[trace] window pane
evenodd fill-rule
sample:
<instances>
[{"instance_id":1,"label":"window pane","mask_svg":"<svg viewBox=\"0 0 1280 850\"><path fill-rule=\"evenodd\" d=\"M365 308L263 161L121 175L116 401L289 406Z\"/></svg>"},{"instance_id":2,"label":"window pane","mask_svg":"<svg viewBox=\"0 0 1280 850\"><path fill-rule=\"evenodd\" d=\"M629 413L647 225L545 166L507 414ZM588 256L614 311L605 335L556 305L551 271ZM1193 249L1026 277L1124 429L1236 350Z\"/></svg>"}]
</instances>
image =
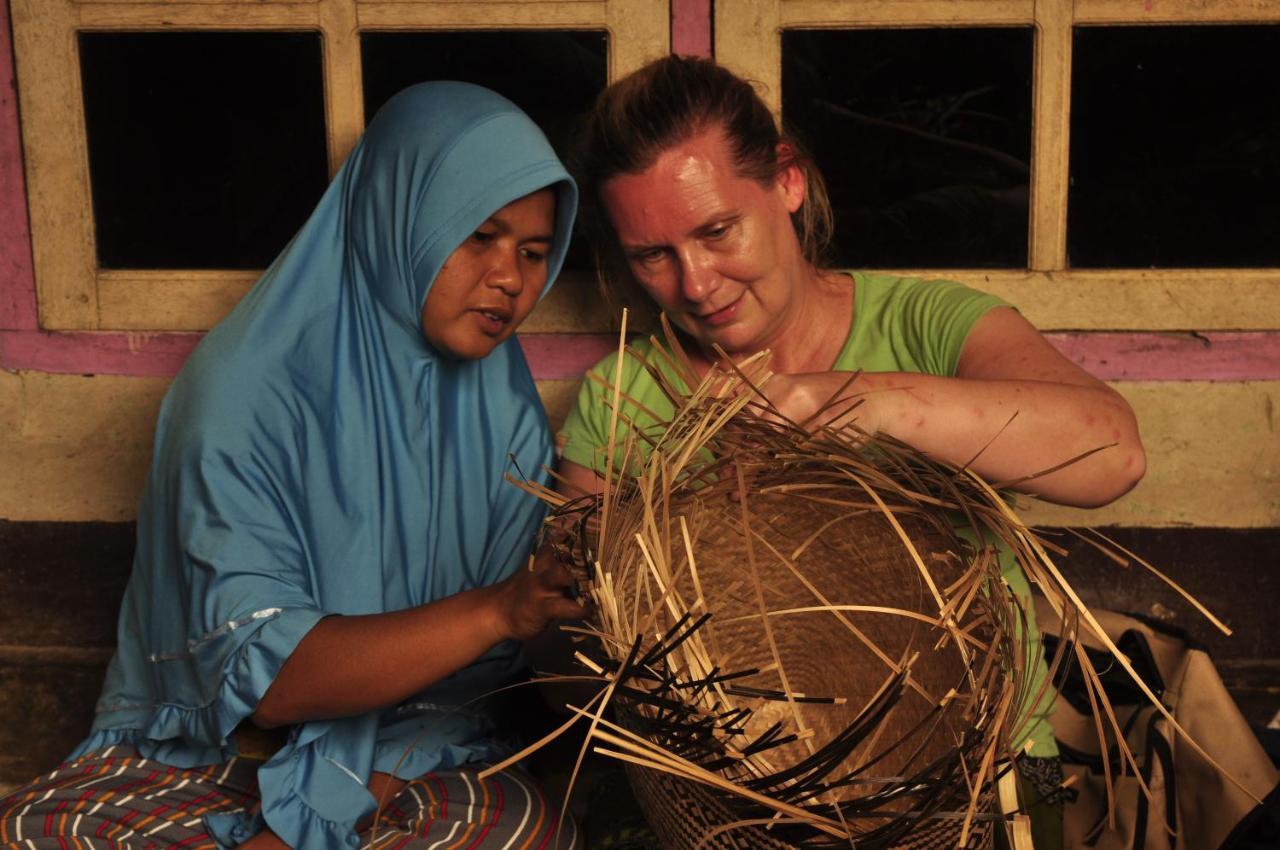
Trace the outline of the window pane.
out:
<instances>
[{"instance_id":1,"label":"window pane","mask_svg":"<svg viewBox=\"0 0 1280 850\"><path fill-rule=\"evenodd\" d=\"M269 263L303 223L328 184L320 39L315 33L186 33L81 33L80 48L98 257L105 268L260 268Z\"/></svg>"},{"instance_id":2,"label":"window pane","mask_svg":"<svg viewBox=\"0 0 1280 850\"><path fill-rule=\"evenodd\" d=\"M430 80L462 80L491 88L516 103L541 127L562 157L567 153L577 123L606 83L606 33L589 31L486 31L460 32L366 33L361 37L366 117L371 117L384 102L401 89L418 82Z\"/></svg>"},{"instance_id":3,"label":"window pane","mask_svg":"<svg viewBox=\"0 0 1280 850\"><path fill-rule=\"evenodd\" d=\"M1068 246L1071 265L1078 267L1247 267L1280 265L1280 61L1280 27L1265 26L1142 27L1078 28L1074 35Z\"/></svg>"},{"instance_id":4,"label":"window pane","mask_svg":"<svg viewBox=\"0 0 1280 850\"><path fill-rule=\"evenodd\" d=\"M973 29L788 31L783 33L783 121L801 135L827 179L836 219L836 262L851 267L1025 267L1027 259L1033 32L1030 28Z\"/></svg>"}]
</instances>

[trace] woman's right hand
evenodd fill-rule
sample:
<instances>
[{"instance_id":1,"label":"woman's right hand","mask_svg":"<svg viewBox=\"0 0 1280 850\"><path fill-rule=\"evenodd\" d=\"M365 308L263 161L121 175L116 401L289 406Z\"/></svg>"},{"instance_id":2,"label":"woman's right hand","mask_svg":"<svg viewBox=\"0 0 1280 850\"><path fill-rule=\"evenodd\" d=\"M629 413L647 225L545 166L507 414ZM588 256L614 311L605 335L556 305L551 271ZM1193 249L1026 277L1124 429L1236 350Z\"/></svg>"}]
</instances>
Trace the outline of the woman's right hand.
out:
<instances>
[{"instance_id":1,"label":"woman's right hand","mask_svg":"<svg viewBox=\"0 0 1280 850\"><path fill-rule=\"evenodd\" d=\"M583 602L570 598L569 591L575 584L575 577L550 546L544 546L526 566L519 567L513 575L491 588L495 630L500 640L514 639L527 641L542 632L552 620L581 618L587 611Z\"/></svg>"},{"instance_id":2,"label":"woman's right hand","mask_svg":"<svg viewBox=\"0 0 1280 850\"><path fill-rule=\"evenodd\" d=\"M426 604L393 612L364 615L327 616L320 620L293 650L251 717L256 725L268 729L321 719L351 716L395 705L475 661L504 639L526 639L539 633L554 618L581 618L587 609L566 595L575 578L550 549L540 552L531 565L520 565L509 579L494 585L466 590Z\"/></svg>"}]
</instances>

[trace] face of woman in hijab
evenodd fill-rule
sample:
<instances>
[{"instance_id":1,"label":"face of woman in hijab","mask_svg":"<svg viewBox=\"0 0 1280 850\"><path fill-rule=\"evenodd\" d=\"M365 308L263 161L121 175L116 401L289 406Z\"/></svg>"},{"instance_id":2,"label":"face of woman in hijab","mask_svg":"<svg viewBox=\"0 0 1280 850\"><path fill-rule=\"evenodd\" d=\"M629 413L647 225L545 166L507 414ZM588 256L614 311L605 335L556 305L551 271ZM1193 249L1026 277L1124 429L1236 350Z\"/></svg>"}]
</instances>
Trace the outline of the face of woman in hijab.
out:
<instances>
[{"instance_id":1,"label":"face of woman in hijab","mask_svg":"<svg viewBox=\"0 0 1280 850\"><path fill-rule=\"evenodd\" d=\"M553 188L546 188L511 202L493 214L452 253L432 283L421 314L422 331L428 342L443 354L458 359L477 359L485 357L499 344L511 336L536 305L547 281L549 256L554 232L556 199Z\"/></svg>"}]
</instances>

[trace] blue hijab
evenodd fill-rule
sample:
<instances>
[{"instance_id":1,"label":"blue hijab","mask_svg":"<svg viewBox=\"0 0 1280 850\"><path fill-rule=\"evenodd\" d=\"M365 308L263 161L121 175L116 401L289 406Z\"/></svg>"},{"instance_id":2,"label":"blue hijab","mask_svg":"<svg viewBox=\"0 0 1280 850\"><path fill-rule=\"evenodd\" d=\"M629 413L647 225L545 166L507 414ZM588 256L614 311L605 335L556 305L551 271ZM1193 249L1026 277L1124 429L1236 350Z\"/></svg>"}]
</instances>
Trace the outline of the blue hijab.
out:
<instances>
[{"instance_id":1,"label":"blue hijab","mask_svg":"<svg viewBox=\"0 0 1280 850\"><path fill-rule=\"evenodd\" d=\"M150 473L140 507L135 562L120 616L117 652L110 666L92 733L75 754L131 743L145 756L179 767L218 763L235 754L234 728L254 710L289 654L320 618L333 614L358 615L403 609L497 582L525 560L542 515L536 501L503 480L508 471L541 478L552 446L542 407L518 343L512 338L481 360L459 362L432 350L420 329L420 313L433 280L452 251L492 214L513 200L552 185L557 191L556 231L548 265L549 286L561 267L576 207L576 189L538 128L510 102L476 85L447 82L416 85L391 99L379 112L302 229L235 309L199 345L172 386L160 411ZM268 824L295 850L330 849L356 842L352 826L374 803L364 784L376 769L408 777L503 753L491 720L469 703L519 674L519 647L502 643L469 667L386 712L294 726L288 744L260 768L261 814L207 817L218 844L233 847Z\"/></svg>"}]
</instances>

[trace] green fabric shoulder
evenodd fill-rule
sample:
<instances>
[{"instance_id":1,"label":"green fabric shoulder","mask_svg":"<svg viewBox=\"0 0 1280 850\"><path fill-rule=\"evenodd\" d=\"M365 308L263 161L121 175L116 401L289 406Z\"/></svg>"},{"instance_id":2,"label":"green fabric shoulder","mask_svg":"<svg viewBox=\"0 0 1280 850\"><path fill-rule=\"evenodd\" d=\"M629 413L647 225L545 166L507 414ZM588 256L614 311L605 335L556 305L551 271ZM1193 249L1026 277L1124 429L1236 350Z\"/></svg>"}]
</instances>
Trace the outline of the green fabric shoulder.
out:
<instances>
[{"instance_id":1,"label":"green fabric shoulder","mask_svg":"<svg viewBox=\"0 0 1280 850\"><path fill-rule=\"evenodd\" d=\"M590 369L580 388L575 402L558 434L557 446L562 458L599 472L604 470L615 397L614 386L619 387L620 413L617 427L618 439L624 439L628 420L642 431L657 428L674 414L674 406L642 363L640 358L651 363L662 363L656 356L654 343L648 338L632 341L622 360L622 373L618 373L618 353L607 356ZM669 367L661 371L679 386L684 387Z\"/></svg>"},{"instance_id":2,"label":"green fabric shoulder","mask_svg":"<svg viewBox=\"0 0 1280 850\"><path fill-rule=\"evenodd\" d=\"M977 320L992 308L1009 305L1002 300L953 281L904 278L886 274L858 273L853 276L856 285L854 317L846 343L835 363L836 371L862 369L869 372L902 371L949 377L954 376L965 341Z\"/></svg>"}]
</instances>

